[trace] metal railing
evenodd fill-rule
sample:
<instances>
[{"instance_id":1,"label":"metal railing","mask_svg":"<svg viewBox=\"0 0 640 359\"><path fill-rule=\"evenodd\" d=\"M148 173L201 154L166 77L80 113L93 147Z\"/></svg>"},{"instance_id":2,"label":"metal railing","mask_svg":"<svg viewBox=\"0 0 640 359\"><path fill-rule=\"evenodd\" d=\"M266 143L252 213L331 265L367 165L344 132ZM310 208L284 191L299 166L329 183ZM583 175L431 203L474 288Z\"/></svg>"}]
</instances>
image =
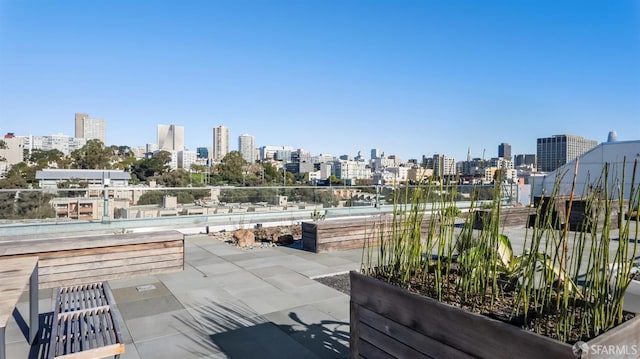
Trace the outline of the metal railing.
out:
<instances>
[{"instance_id":1,"label":"metal railing","mask_svg":"<svg viewBox=\"0 0 640 359\"><path fill-rule=\"evenodd\" d=\"M331 186L232 187L228 186L208 187L156 188L131 186L127 187L98 187L67 189L0 189L0 228L5 235L70 231L119 231L170 226L177 227L193 227L224 226L237 228L257 223L295 223L305 220L311 220L319 214L326 219L351 216L366 216L393 212L394 202L402 201L403 195L396 195L413 187L357 186ZM440 186L430 191L435 203L455 192L455 206L464 211L471 205L470 200L491 201L493 196L493 186L456 185L448 187ZM508 196L504 204L509 204L514 196Z\"/></svg>"}]
</instances>

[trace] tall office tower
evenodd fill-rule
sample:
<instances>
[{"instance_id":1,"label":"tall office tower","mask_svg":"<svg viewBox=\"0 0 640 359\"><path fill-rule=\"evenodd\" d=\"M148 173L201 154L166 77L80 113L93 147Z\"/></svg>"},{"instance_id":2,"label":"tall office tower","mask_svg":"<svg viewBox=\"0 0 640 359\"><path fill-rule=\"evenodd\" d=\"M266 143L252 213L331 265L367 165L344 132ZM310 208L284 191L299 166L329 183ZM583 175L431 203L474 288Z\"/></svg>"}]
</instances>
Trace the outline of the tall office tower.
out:
<instances>
[{"instance_id":1,"label":"tall office tower","mask_svg":"<svg viewBox=\"0 0 640 359\"><path fill-rule=\"evenodd\" d=\"M498 157L499 157L511 160L511 145L507 143L501 143L498 147Z\"/></svg>"},{"instance_id":2,"label":"tall office tower","mask_svg":"<svg viewBox=\"0 0 640 359\"><path fill-rule=\"evenodd\" d=\"M376 148L375 149L371 149L371 159L381 158L380 150Z\"/></svg>"},{"instance_id":3,"label":"tall office tower","mask_svg":"<svg viewBox=\"0 0 640 359\"><path fill-rule=\"evenodd\" d=\"M543 172L550 172L573 160L594 147L598 144L596 140L586 139L582 137L573 135L553 135L552 137L546 138L537 138L537 170Z\"/></svg>"},{"instance_id":4,"label":"tall office tower","mask_svg":"<svg viewBox=\"0 0 640 359\"><path fill-rule=\"evenodd\" d=\"M90 118L88 114L80 113L75 113L75 138L83 138L87 140L93 139L97 139L106 144L106 123L104 119L98 119Z\"/></svg>"},{"instance_id":5,"label":"tall office tower","mask_svg":"<svg viewBox=\"0 0 640 359\"><path fill-rule=\"evenodd\" d=\"M239 136L238 143L238 149L242 156L244 160L251 164L256 163L255 137L248 134L244 134Z\"/></svg>"},{"instance_id":6,"label":"tall office tower","mask_svg":"<svg viewBox=\"0 0 640 359\"><path fill-rule=\"evenodd\" d=\"M163 150L184 151L184 126L168 125L158 125L158 150Z\"/></svg>"},{"instance_id":7,"label":"tall office tower","mask_svg":"<svg viewBox=\"0 0 640 359\"><path fill-rule=\"evenodd\" d=\"M213 128L213 159L217 161L221 161L225 155L229 153L229 128L225 126L217 126Z\"/></svg>"}]
</instances>

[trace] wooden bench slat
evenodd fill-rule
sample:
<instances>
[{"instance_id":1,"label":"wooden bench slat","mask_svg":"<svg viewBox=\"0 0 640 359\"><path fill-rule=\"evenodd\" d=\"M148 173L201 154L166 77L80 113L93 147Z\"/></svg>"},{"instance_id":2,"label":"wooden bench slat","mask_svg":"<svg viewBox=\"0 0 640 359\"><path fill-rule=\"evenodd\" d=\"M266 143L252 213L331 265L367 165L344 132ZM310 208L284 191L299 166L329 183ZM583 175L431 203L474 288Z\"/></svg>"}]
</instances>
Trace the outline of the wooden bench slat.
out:
<instances>
[{"instance_id":1,"label":"wooden bench slat","mask_svg":"<svg viewBox=\"0 0 640 359\"><path fill-rule=\"evenodd\" d=\"M135 264L123 267L103 268L98 268L90 270L86 270L70 272L57 273L40 276L40 282L45 283L56 280L59 281L72 280L76 278L86 276L106 276L110 274L121 273L129 273L141 270L152 270L157 268L174 267L183 265L183 259L176 259L162 262L143 263Z\"/></svg>"},{"instance_id":2,"label":"wooden bench slat","mask_svg":"<svg viewBox=\"0 0 640 359\"><path fill-rule=\"evenodd\" d=\"M91 273L78 273L76 278L72 278L56 279L55 276L48 278L45 282L41 277L40 282L40 288L52 288L77 283L84 283L99 280L111 280L141 276L148 276L179 271L183 270L183 262L178 265L170 266L153 269L143 269L136 271L95 275Z\"/></svg>"},{"instance_id":3,"label":"wooden bench slat","mask_svg":"<svg viewBox=\"0 0 640 359\"><path fill-rule=\"evenodd\" d=\"M118 245L141 244L156 242L165 242L173 240L179 240L184 237L180 232L173 230L169 231L159 231L153 232L131 233L119 235L108 234L104 235L89 235L74 237L68 237L63 240L59 238L34 238L34 235L24 236L0 237L0 255L9 255L73 250L79 248L90 248L113 247Z\"/></svg>"},{"instance_id":4,"label":"wooden bench slat","mask_svg":"<svg viewBox=\"0 0 640 359\"><path fill-rule=\"evenodd\" d=\"M112 268L124 267L132 265L138 265L147 263L152 264L152 263L176 260L181 260L183 256L183 253L174 253L158 254L154 256L149 256L145 254L134 257L105 260L102 261L91 259L84 263L68 264L64 264L53 266L50 265L44 261L45 266L43 266L39 273L43 276L65 272L71 272Z\"/></svg>"},{"instance_id":5,"label":"wooden bench slat","mask_svg":"<svg viewBox=\"0 0 640 359\"><path fill-rule=\"evenodd\" d=\"M86 359L103 358L111 356L119 355L124 353L124 344L113 344L77 353L66 354L56 357L56 359Z\"/></svg>"},{"instance_id":6,"label":"wooden bench slat","mask_svg":"<svg viewBox=\"0 0 640 359\"><path fill-rule=\"evenodd\" d=\"M183 254L182 241L174 241L171 246L166 246L161 243L152 243L149 245L130 245L96 249L74 250L72 257L68 253L52 252L48 252L40 256L39 267L44 268L64 265L81 264L91 262L100 262L121 259L162 255L169 254Z\"/></svg>"},{"instance_id":7,"label":"wooden bench slat","mask_svg":"<svg viewBox=\"0 0 640 359\"><path fill-rule=\"evenodd\" d=\"M62 287L56 292L56 298L53 328L49 346L50 350L49 358L95 358L121 354L125 349L119 329L117 309L109 285L105 282ZM56 332L65 333L57 336Z\"/></svg>"}]
</instances>

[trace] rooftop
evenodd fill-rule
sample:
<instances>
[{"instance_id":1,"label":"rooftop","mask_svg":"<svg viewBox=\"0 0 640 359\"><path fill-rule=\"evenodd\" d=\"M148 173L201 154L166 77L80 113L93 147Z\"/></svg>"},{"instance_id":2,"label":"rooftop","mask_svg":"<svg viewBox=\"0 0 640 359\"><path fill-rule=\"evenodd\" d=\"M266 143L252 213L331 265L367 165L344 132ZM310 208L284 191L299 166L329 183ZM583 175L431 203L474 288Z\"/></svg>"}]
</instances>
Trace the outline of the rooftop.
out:
<instances>
[{"instance_id":1,"label":"rooftop","mask_svg":"<svg viewBox=\"0 0 640 359\"><path fill-rule=\"evenodd\" d=\"M352 250L319 254L304 251L294 247L256 247L252 249L242 249L204 234L189 234L185 241L185 268L182 272L109 281L120 312L125 349L122 359L145 358L327 358L347 358L349 354L349 296L318 282L314 278L359 269L362 250ZM6 329L7 358L40 358L46 351L48 328L52 314L52 289L40 290L40 312L41 330L38 343L29 348L26 339L28 316L28 293L24 294Z\"/></svg>"},{"instance_id":2,"label":"rooftop","mask_svg":"<svg viewBox=\"0 0 640 359\"><path fill-rule=\"evenodd\" d=\"M314 279L359 269L362 257L362 249L317 253L307 252L295 246L260 246L249 249L242 249L203 233L182 229L185 235L185 263L183 271L165 274L109 281L121 315L121 326L125 340L125 351L121 359L154 358L349 358L350 296ZM52 312L52 288L40 291L40 312L41 330L38 343L30 347L25 339L27 335L28 293L24 294L6 329L7 358L41 358L46 351ZM501 231L511 239L515 253L522 250L527 228L507 227ZM612 238L617 238L617 230L611 230ZM610 246L618 246L614 239ZM631 233L637 233L634 224Z\"/></svg>"}]
</instances>

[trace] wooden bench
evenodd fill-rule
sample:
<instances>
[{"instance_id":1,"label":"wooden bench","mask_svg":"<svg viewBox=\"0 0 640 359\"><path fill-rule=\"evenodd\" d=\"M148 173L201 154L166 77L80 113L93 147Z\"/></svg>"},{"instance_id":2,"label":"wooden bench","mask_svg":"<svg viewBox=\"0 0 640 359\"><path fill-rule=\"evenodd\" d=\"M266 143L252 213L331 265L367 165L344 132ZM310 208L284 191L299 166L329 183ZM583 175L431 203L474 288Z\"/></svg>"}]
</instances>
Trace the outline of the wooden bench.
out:
<instances>
[{"instance_id":1,"label":"wooden bench","mask_svg":"<svg viewBox=\"0 0 640 359\"><path fill-rule=\"evenodd\" d=\"M110 356L118 358L125 350L118 321L120 317L113 296L107 283L101 282L76 286L62 287L57 290L56 294L48 356L49 359L58 358L104 358Z\"/></svg>"},{"instance_id":2,"label":"wooden bench","mask_svg":"<svg viewBox=\"0 0 640 359\"><path fill-rule=\"evenodd\" d=\"M82 234L72 233L65 237L58 235L35 235L12 237L0 237L0 258L33 255L39 256L39 288L49 288L99 282L129 277L153 275L184 270L184 234L174 230L164 230L149 232L97 235L89 233Z\"/></svg>"}]
</instances>

